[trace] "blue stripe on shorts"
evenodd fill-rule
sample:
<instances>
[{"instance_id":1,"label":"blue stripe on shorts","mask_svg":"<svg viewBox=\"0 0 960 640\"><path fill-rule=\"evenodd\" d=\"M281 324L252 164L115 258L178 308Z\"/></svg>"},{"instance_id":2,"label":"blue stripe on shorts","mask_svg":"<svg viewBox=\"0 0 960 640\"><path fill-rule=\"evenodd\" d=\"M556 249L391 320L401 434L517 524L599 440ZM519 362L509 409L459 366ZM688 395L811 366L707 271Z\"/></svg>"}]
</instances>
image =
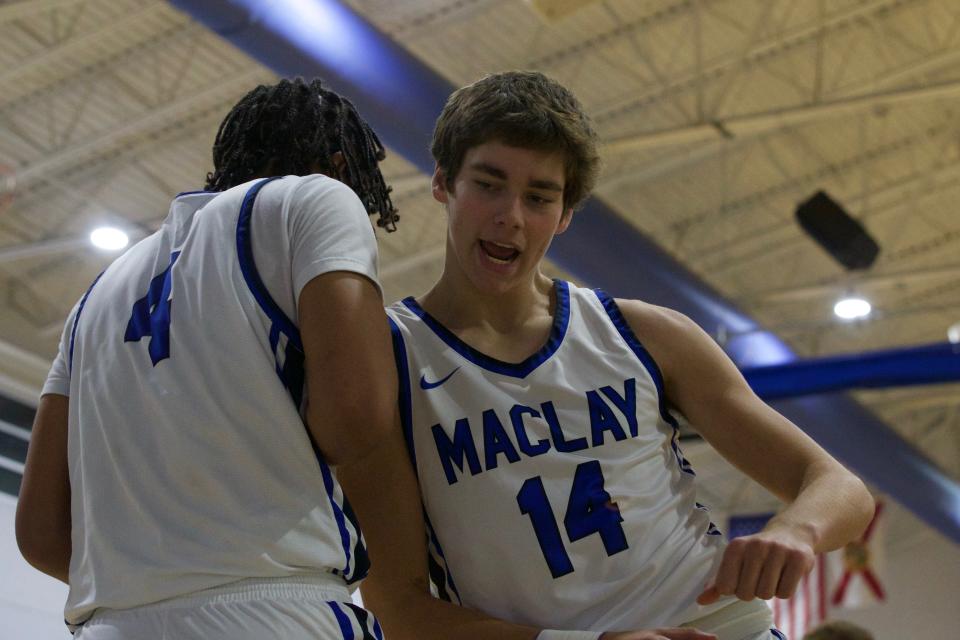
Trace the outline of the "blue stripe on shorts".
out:
<instances>
[{"instance_id":1,"label":"blue stripe on shorts","mask_svg":"<svg viewBox=\"0 0 960 640\"><path fill-rule=\"evenodd\" d=\"M383 633L379 623L373 615L365 609L349 602L327 601L337 620L344 640L357 640L357 636L354 630L354 621L360 630L362 635L359 640L383 640Z\"/></svg>"}]
</instances>

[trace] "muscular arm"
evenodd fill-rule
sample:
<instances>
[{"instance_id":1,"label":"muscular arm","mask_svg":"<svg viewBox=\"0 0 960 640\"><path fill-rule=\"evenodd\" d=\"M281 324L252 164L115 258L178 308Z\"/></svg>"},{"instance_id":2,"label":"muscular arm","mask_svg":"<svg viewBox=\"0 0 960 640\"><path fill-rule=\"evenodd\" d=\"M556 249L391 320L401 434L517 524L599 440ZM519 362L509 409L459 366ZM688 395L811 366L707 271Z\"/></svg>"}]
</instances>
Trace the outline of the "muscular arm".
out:
<instances>
[{"instance_id":1,"label":"muscular arm","mask_svg":"<svg viewBox=\"0 0 960 640\"><path fill-rule=\"evenodd\" d=\"M396 394L396 373L388 324L379 292L370 280L353 272L333 271L316 277L306 284L300 294L298 309L299 323L304 349L308 400L306 424L329 464L339 465L366 455L384 436L391 426Z\"/></svg>"},{"instance_id":2,"label":"muscular arm","mask_svg":"<svg viewBox=\"0 0 960 640\"><path fill-rule=\"evenodd\" d=\"M67 450L68 416L68 397L48 393L41 398L32 430L23 479L17 506L15 527L18 546L26 561L42 572L67 583L71 556L71 491L68 473Z\"/></svg>"},{"instance_id":3,"label":"muscular arm","mask_svg":"<svg viewBox=\"0 0 960 640\"><path fill-rule=\"evenodd\" d=\"M760 534L734 540L726 551L714 588L702 596L701 604L714 600L718 594L735 594L742 599L780 597L792 592L802 575L812 567L814 554L837 548L861 535L873 513L874 501L863 484L792 423L765 404L751 390L737 368L709 336L682 314L636 301L618 302L635 333L661 367L667 400L682 413L723 457L787 503Z\"/></svg>"}]
</instances>

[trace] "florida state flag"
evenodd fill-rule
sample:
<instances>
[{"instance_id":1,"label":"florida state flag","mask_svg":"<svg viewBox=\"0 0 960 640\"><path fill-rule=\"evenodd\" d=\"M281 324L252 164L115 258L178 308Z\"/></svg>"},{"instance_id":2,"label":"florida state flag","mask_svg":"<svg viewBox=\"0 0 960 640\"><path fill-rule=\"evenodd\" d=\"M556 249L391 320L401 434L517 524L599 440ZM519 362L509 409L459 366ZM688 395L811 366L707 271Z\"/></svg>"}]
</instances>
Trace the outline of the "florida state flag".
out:
<instances>
[{"instance_id":1,"label":"florida state flag","mask_svg":"<svg viewBox=\"0 0 960 640\"><path fill-rule=\"evenodd\" d=\"M884 538L885 520L883 516L885 506L883 502L878 501L873 519L859 540L849 543L842 549L829 554L831 565L831 584L830 603L832 607L849 608L857 608L886 601L886 593L881 580L884 561Z\"/></svg>"}]
</instances>

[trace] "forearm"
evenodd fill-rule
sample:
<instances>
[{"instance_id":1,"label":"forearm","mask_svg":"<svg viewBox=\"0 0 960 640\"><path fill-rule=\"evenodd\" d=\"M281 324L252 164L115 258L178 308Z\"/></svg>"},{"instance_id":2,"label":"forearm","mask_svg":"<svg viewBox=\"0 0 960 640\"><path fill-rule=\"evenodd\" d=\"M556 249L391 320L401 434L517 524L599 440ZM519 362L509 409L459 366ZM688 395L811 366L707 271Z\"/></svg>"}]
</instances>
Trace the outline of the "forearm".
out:
<instances>
[{"instance_id":1,"label":"forearm","mask_svg":"<svg viewBox=\"0 0 960 640\"><path fill-rule=\"evenodd\" d=\"M15 530L18 546L25 559L37 569L67 583L71 553L71 494L67 458L68 397L48 393L41 398L31 436L16 512Z\"/></svg>"},{"instance_id":2,"label":"forearm","mask_svg":"<svg viewBox=\"0 0 960 640\"><path fill-rule=\"evenodd\" d=\"M495 619L468 608L434 598L425 589L412 587L404 590L391 588L388 596L381 595L386 589L365 581L361 588L365 605L375 612L384 629L386 637L395 640L532 640L539 634L539 629Z\"/></svg>"},{"instance_id":3,"label":"forearm","mask_svg":"<svg viewBox=\"0 0 960 640\"><path fill-rule=\"evenodd\" d=\"M720 434L712 431L708 440L731 462L785 502L786 506L768 525L768 530L780 527L789 528L809 544L815 553L835 549L858 537L869 523L874 511L873 499L863 483L786 418L758 399L747 389L734 385L719 404L730 421Z\"/></svg>"},{"instance_id":4,"label":"forearm","mask_svg":"<svg viewBox=\"0 0 960 640\"><path fill-rule=\"evenodd\" d=\"M391 590L392 598L381 598L366 583L363 592L365 604L375 611L385 631L385 636L393 640L542 640L563 638L563 640L718 640L717 636L691 628L662 628L654 630L636 630L620 632L592 632L565 630L558 630L547 633L536 628L495 619L464 607L435 599L422 589L417 589L399 597L396 589Z\"/></svg>"},{"instance_id":5,"label":"forearm","mask_svg":"<svg viewBox=\"0 0 960 640\"><path fill-rule=\"evenodd\" d=\"M814 551L818 553L838 548L860 536L869 523L874 513L875 503L862 481L833 460L827 460L809 465L798 495L770 523L767 527L788 526L809 535Z\"/></svg>"}]
</instances>

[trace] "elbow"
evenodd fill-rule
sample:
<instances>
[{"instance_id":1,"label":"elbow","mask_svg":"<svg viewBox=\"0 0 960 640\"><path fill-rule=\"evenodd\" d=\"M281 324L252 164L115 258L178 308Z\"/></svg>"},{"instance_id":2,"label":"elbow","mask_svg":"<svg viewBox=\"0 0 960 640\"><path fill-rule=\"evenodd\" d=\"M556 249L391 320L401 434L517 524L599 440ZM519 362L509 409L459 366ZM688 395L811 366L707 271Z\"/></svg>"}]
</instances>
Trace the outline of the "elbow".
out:
<instances>
[{"instance_id":1,"label":"elbow","mask_svg":"<svg viewBox=\"0 0 960 640\"><path fill-rule=\"evenodd\" d=\"M40 536L34 536L22 531L18 527L16 536L19 550L25 561L33 567L43 573L60 578L61 554L58 549Z\"/></svg>"},{"instance_id":2,"label":"elbow","mask_svg":"<svg viewBox=\"0 0 960 640\"><path fill-rule=\"evenodd\" d=\"M21 502L18 506L15 525L15 535L18 548L25 561L33 567L41 572L66 582L71 552L69 525L65 530L63 526L45 526L41 523L32 520L28 509Z\"/></svg>"},{"instance_id":3,"label":"elbow","mask_svg":"<svg viewBox=\"0 0 960 640\"><path fill-rule=\"evenodd\" d=\"M860 479L854 476L857 486L857 501L859 530L858 537L864 533L876 514L877 502L865 485Z\"/></svg>"},{"instance_id":4,"label":"elbow","mask_svg":"<svg viewBox=\"0 0 960 640\"><path fill-rule=\"evenodd\" d=\"M20 552L26 562L35 569L47 575L55 575L55 564L49 554L45 553L43 549L39 549L26 545L19 545Z\"/></svg>"},{"instance_id":5,"label":"elbow","mask_svg":"<svg viewBox=\"0 0 960 640\"><path fill-rule=\"evenodd\" d=\"M840 477L835 476L833 485L837 491L836 495L843 496L842 509L847 515L847 521L848 541L857 539L864 533L875 515L877 505L873 496L862 480L850 471L841 467L839 471Z\"/></svg>"},{"instance_id":6,"label":"elbow","mask_svg":"<svg viewBox=\"0 0 960 640\"><path fill-rule=\"evenodd\" d=\"M37 562L41 562L43 557L43 545L38 544L39 536L35 535L35 527L31 521L31 510L25 497L21 496L18 502L15 517L15 536L18 548L24 559L31 565L36 567Z\"/></svg>"},{"instance_id":7,"label":"elbow","mask_svg":"<svg viewBox=\"0 0 960 640\"><path fill-rule=\"evenodd\" d=\"M56 548L20 547L20 551L27 563L37 570L64 583L69 584L70 551L60 546Z\"/></svg>"},{"instance_id":8,"label":"elbow","mask_svg":"<svg viewBox=\"0 0 960 640\"><path fill-rule=\"evenodd\" d=\"M42 548L25 532L23 531L18 522L16 529L16 539L18 548L21 555L27 563L34 567L39 569L44 562L45 555Z\"/></svg>"}]
</instances>

